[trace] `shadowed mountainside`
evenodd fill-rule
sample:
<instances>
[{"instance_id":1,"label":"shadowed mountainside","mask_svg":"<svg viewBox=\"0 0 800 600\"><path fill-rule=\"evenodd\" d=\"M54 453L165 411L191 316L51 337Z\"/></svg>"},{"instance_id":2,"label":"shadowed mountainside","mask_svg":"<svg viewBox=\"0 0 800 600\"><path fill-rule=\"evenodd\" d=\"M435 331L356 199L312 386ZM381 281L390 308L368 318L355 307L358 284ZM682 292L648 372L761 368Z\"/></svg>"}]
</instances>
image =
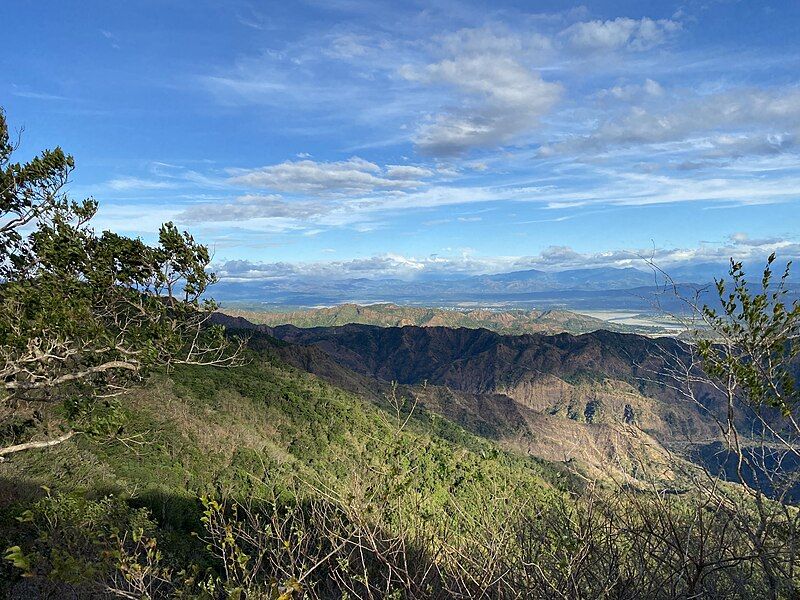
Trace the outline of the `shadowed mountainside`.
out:
<instances>
[{"instance_id":1,"label":"shadowed mountainside","mask_svg":"<svg viewBox=\"0 0 800 600\"><path fill-rule=\"evenodd\" d=\"M643 457L654 462L668 448L684 451L688 445L718 440L717 426L710 413L722 414L721 400L708 393L700 397L705 406L699 406L682 395L663 371L677 357L687 357L685 344L670 338L654 338L600 331L578 336L568 334L505 336L483 329L431 327L380 327L361 325L301 329L290 325L276 327L256 326L243 319L221 315L217 318L231 327L256 331L252 344L275 344L272 338L286 342L277 349L283 360L331 383L380 401L393 381L401 385L405 394L414 397L422 409L445 417L504 446L550 460L562 461L576 458L592 471L617 464L628 474Z\"/></svg>"}]
</instances>

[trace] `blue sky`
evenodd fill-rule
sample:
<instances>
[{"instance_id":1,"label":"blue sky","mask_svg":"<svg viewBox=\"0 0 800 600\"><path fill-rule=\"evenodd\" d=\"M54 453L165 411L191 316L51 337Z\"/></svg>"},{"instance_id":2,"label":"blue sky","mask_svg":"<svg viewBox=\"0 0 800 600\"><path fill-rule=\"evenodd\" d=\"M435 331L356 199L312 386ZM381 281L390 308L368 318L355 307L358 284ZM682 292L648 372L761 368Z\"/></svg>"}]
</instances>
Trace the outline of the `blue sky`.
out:
<instances>
[{"instance_id":1,"label":"blue sky","mask_svg":"<svg viewBox=\"0 0 800 600\"><path fill-rule=\"evenodd\" d=\"M96 226L152 240L160 222L172 219L214 249L215 266L223 275L261 278L285 273L375 277L639 264L642 253L665 265L739 257L800 256L800 3L793 1L588 2L572 6L562 2L368 2L341 0L294 2L195 1L71 2L9 0L4 5L6 51L0 57L0 100L13 126L24 127L22 155L59 144L77 158L71 193L98 198L101 207Z\"/></svg>"}]
</instances>

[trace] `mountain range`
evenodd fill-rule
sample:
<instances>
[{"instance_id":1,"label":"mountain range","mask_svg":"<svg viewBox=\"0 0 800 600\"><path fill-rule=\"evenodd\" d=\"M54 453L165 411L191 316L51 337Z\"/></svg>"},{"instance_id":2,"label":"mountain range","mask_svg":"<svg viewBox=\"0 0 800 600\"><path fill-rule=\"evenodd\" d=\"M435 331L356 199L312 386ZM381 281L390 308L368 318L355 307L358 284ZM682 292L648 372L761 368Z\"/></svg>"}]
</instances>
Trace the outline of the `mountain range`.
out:
<instances>
[{"instance_id":1,"label":"mountain range","mask_svg":"<svg viewBox=\"0 0 800 600\"><path fill-rule=\"evenodd\" d=\"M663 333L664 329L654 325L627 325L565 310L553 309L549 310L440 308L384 303L365 305L346 303L337 306L305 309L264 311L223 308L222 312L232 316L240 316L255 324L274 326L289 324L301 327L327 327L354 324L376 325L383 327L399 327L410 325L431 327L470 328L482 328L504 334L547 333L551 334L566 332L575 334L586 333L600 329L624 332L636 332L648 334Z\"/></svg>"},{"instance_id":2,"label":"mountain range","mask_svg":"<svg viewBox=\"0 0 800 600\"><path fill-rule=\"evenodd\" d=\"M510 450L557 462L573 462L592 475L607 473L609 468L633 477L644 465L668 464L671 451L689 461L711 453L708 448L718 448L719 434L715 418L724 414L725 401L710 389L698 389L698 403L679 392L680 382L668 375L679 359L689 357L686 344L671 338L655 338L599 330L585 335L557 334L504 335L484 329L433 327L382 327L354 324L337 327L300 328L290 325L273 327L252 324L244 318L218 314L217 319L231 329L251 332L251 345L276 352L284 362L316 376L330 384L381 403L394 384L426 414L441 416Z\"/></svg>"},{"instance_id":3,"label":"mountain range","mask_svg":"<svg viewBox=\"0 0 800 600\"><path fill-rule=\"evenodd\" d=\"M303 307L326 306L344 303L364 304L381 302L457 306L477 306L500 305L534 308L610 309L652 311L655 307L672 311L686 309L682 297L693 298L697 292L710 287L715 278L724 278L728 269L724 264L704 263L668 269L670 281L661 272L627 268L602 267L559 271L528 270L505 273L469 276L433 275L407 280L395 278L332 278L298 274L289 276L251 279L231 276L223 277L215 289L215 297L229 308L261 308L271 305ZM748 265L748 272L759 278L763 265Z\"/></svg>"}]
</instances>

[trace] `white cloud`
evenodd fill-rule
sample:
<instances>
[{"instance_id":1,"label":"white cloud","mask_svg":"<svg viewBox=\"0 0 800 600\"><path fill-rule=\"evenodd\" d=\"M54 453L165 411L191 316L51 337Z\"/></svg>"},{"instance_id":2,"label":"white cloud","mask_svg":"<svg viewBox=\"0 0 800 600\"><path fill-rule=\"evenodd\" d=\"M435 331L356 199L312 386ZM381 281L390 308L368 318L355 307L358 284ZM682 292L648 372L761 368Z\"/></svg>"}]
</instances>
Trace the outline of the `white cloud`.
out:
<instances>
[{"instance_id":1,"label":"white cloud","mask_svg":"<svg viewBox=\"0 0 800 600\"><path fill-rule=\"evenodd\" d=\"M529 39L524 42L517 36L499 33L490 29L462 30L444 39L441 50L448 58L419 67L404 65L399 72L407 80L430 85L445 85L459 94L460 105L434 115L416 132L415 143L424 152L436 155L458 155L474 148L494 147L512 142L536 128L541 117L552 109L562 95L562 85L546 81L539 74L523 62L525 52L536 46L542 47L546 45L544 38Z\"/></svg>"},{"instance_id":2,"label":"white cloud","mask_svg":"<svg viewBox=\"0 0 800 600\"><path fill-rule=\"evenodd\" d=\"M295 193L326 194L335 193L370 192L376 190L393 190L418 187L423 184L419 179L429 176L431 171L422 168L407 166L390 166L384 170L376 164L356 157L344 161L320 162L309 160L287 161L279 164L248 170L236 170L230 179L230 183L249 187Z\"/></svg>"},{"instance_id":3,"label":"white cloud","mask_svg":"<svg viewBox=\"0 0 800 600\"><path fill-rule=\"evenodd\" d=\"M485 15L472 22L485 24L432 38L427 34L452 27L450 23L410 35L403 28L374 31L349 26L327 29L294 43L281 44L216 70L220 85L256 103L272 103L303 115L323 113L325 132L310 120L304 134L317 134L319 142L308 142L315 158L303 152L280 164L233 171L222 182L231 197L248 190L254 194L188 206L181 218L197 223L238 222L242 229L259 230L270 220L305 232L346 226L364 231L388 226L394 216L439 207L482 202L505 203L528 202L555 209L690 202L745 204L784 202L798 199L797 168L780 161L794 157L800 132L800 89L787 85L782 88L733 88L723 76L699 82L697 74L714 68L725 74L725 57L711 58L694 49L659 48L657 52L642 52L668 42L682 28L676 17L670 20L620 18L606 21L589 21L586 15L544 20L521 14L517 23L496 12L506 23L486 25ZM361 143L363 132L346 128L367 113L375 114L375 139L346 151L368 157L326 161L318 157L331 156L330 130ZM405 146L412 140L420 151L447 158L425 162ZM771 164L743 166L747 157L775 158ZM575 217L580 211L551 212L554 221ZM550 141L539 153L548 160L535 163L536 142ZM498 150L481 153L471 161L461 157L474 149ZM440 214L420 215L419 222L433 222ZM391 104L391 120L380 111ZM386 150L371 154L382 143Z\"/></svg>"},{"instance_id":4,"label":"white cloud","mask_svg":"<svg viewBox=\"0 0 800 600\"><path fill-rule=\"evenodd\" d=\"M756 248L761 248L766 246L776 250L784 248L788 246L794 246L791 242L775 237L755 239L751 238L746 232L735 232L728 236L727 243L737 246Z\"/></svg>"},{"instance_id":5,"label":"white cloud","mask_svg":"<svg viewBox=\"0 0 800 600\"><path fill-rule=\"evenodd\" d=\"M190 206L175 217L177 221L185 223L218 223L248 221L256 219L307 219L330 212L334 207L327 203L302 201L290 202L284 201L279 195L244 195L230 202L216 203L205 203Z\"/></svg>"},{"instance_id":6,"label":"white cloud","mask_svg":"<svg viewBox=\"0 0 800 600\"><path fill-rule=\"evenodd\" d=\"M637 105L622 113L606 119L587 134L574 136L545 150L545 153L556 151L574 152L584 150L595 152L613 146L630 146L679 142L687 142L696 157L733 157L746 155L779 153L793 147L800 132L800 90L796 86L769 90L742 88L701 96L670 98L670 102L648 107Z\"/></svg>"},{"instance_id":7,"label":"white cloud","mask_svg":"<svg viewBox=\"0 0 800 600\"><path fill-rule=\"evenodd\" d=\"M575 23L562 31L561 35L571 47L584 51L608 51L622 49L637 51L647 50L665 42L672 35L681 29L680 23L669 19L655 20L646 17L638 20L624 17L620 17L613 20L602 21L598 20Z\"/></svg>"},{"instance_id":8,"label":"white cloud","mask_svg":"<svg viewBox=\"0 0 800 600\"><path fill-rule=\"evenodd\" d=\"M515 34L509 28L496 25L487 25L482 27L472 28L464 28L449 34L440 37L441 52L452 56L471 55L518 56L525 53L541 52L552 48L552 42L549 37L540 33L528 30L521 34Z\"/></svg>"},{"instance_id":9,"label":"white cloud","mask_svg":"<svg viewBox=\"0 0 800 600\"><path fill-rule=\"evenodd\" d=\"M547 208L557 209L572 208L593 205L630 206L649 206L659 204L690 202L732 203L736 205L752 205L780 203L797 199L800 188L800 178L792 175L770 178L756 177L751 174L743 177L730 174L726 176L705 177L657 175L645 173L620 173L602 184L585 191L570 191L533 188L527 191L528 196L537 196L546 203ZM525 189L517 191L518 196L526 193Z\"/></svg>"},{"instance_id":10,"label":"white cloud","mask_svg":"<svg viewBox=\"0 0 800 600\"><path fill-rule=\"evenodd\" d=\"M659 83L649 78L644 81L643 87L644 93L654 96L660 96L664 93L663 89Z\"/></svg>"},{"instance_id":11,"label":"white cloud","mask_svg":"<svg viewBox=\"0 0 800 600\"><path fill-rule=\"evenodd\" d=\"M386 170L386 177L390 179L399 180L418 180L430 177L434 174L430 169L422 167L407 165L387 165Z\"/></svg>"},{"instance_id":12,"label":"white cloud","mask_svg":"<svg viewBox=\"0 0 800 600\"><path fill-rule=\"evenodd\" d=\"M648 96L658 97L664 95L664 90L659 83L647 77L642 84L635 84L617 85L610 88L601 90L597 96L604 98L610 97L616 100L630 101L639 99Z\"/></svg>"},{"instance_id":13,"label":"white cloud","mask_svg":"<svg viewBox=\"0 0 800 600\"><path fill-rule=\"evenodd\" d=\"M336 280L352 278L413 278L421 275L462 273L468 274L485 272L487 265L494 265L491 269L497 269L501 265L508 264L509 258L491 259L474 259L466 253L459 257L441 257L434 255L419 257L408 256L392 253L387 253L370 257L349 260L289 263L285 262L273 263L255 263L248 261L228 261L211 267L220 277L236 281L292 278L302 281Z\"/></svg>"},{"instance_id":14,"label":"white cloud","mask_svg":"<svg viewBox=\"0 0 800 600\"><path fill-rule=\"evenodd\" d=\"M644 259L652 261L667 272L672 268L710 263L726 264L731 257L744 261L757 261L766 259L770 252L775 251L785 258L800 256L800 243L787 240L729 240L722 244L704 244L691 248L658 248L620 249L589 253L580 253L567 246L555 246L545 249L538 256L521 258L520 261L544 269L561 269L605 267L648 269Z\"/></svg>"},{"instance_id":15,"label":"white cloud","mask_svg":"<svg viewBox=\"0 0 800 600\"><path fill-rule=\"evenodd\" d=\"M442 207L491 202L533 203L550 210L576 209L581 207L628 206L645 206L673 203L703 202L718 205L744 205L767 204L791 201L798 197L800 179L790 174L771 177L754 176L755 171L741 175L733 170L724 176L704 177L679 171L680 175L674 174L598 172L599 178L589 187L576 189L556 183L552 185L482 186L446 185L434 182L422 189L400 190L379 189L363 193L356 191L348 195L314 193L289 200L273 194L261 195L245 195L233 200L189 205L176 218L182 222L217 224L236 222L237 226L255 231L275 229L277 222L282 230L326 229L348 227L361 231L372 231L392 215ZM561 221L578 215L556 215L542 221ZM422 220L426 226L446 222L439 218ZM461 221L476 220L466 216Z\"/></svg>"},{"instance_id":16,"label":"white cloud","mask_svg":"<svg viewBox=\"0 0 800 600\"><path fill-rule=\"evenodd\" d=\"M160 180L154 180L131 177L124 177L110 180L103 185L115 191L157 190L158 189L173 189L180 186L173 182Z\"/></svg>"},{"instance_id":17,"label":"white cloud","mask_svg":"<svg viewBox=\"0 0 800 600\"><path fill-rule=\"evenodd\" d=\"M669 273L670 269L707 263L725 265L730 258L746 261L763 261L773 250L783 259L800 256L800 243L782 239L750 240L746 235L734 234L721 245L702 244L696 247L682 248L640 248L618 249L592 253L579 252L568 246L549 246L536 255L522 256L477 256L468 251L452 256L433 255L425 256L409 256L393 253L381 254L366 258L336 261L259 263L247 261L228 261L212 266L218 275L232 281L283 279L289 278L300 284L324 280L339 280L364 277L373 279L392 278L413 279L426 276L476 275L508 272L531 269L554 271L571 269L604 267L649 269L646 260L651 260Z\"/></svg>"}]
</instances>

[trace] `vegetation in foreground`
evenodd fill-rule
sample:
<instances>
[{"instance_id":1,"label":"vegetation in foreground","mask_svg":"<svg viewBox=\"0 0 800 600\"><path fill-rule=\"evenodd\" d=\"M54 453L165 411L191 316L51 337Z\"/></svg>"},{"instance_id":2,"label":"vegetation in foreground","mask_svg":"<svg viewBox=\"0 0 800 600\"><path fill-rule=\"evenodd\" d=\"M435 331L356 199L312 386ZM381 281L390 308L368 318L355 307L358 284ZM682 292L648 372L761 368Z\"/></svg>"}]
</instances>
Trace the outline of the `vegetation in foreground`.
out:
<instances>
[{"instance_id":1,"label":"vegetation in foreground","mask_svg":"<svg viewBox=\"0 0 800 600\"><path fill-rule=\"evenodd\" d=\"M57 579L63 574L62 553L70 554L70 570L79 575L112 577L121 558L107 542L121 543L120 535L138 536L137 527L157 539L164 563L177 572L182 558L202 570L220 566L192 534L202 533L203 502L244 503L252 510L301 508L312 502L328 510L358 501L366 512L362 517L391 507L391 522L425 524L429 518L457 509L471 516L491 497L486 490L501 490L504 498L544 504L564 493L563 475L531 459L511 455L443 420L410 414L410 408L397 404L399 411L393 414L277 363L266 352L250 356L250 363L236 370L212 370L207 367L183 367L130 398L118 418L124 430L113 438L86 435L44 453L22 453L4 465L4 544L21 546L16 562L31 574ZM100 544L95 550L71 545L77 535ZM56 540L63 540L67 547L54 547ZM214 568L204 575L215 580ZM57 533L51 526L68 528ZM112 516L98 519L107 510Z\"/></svg>"}]
</instances>

